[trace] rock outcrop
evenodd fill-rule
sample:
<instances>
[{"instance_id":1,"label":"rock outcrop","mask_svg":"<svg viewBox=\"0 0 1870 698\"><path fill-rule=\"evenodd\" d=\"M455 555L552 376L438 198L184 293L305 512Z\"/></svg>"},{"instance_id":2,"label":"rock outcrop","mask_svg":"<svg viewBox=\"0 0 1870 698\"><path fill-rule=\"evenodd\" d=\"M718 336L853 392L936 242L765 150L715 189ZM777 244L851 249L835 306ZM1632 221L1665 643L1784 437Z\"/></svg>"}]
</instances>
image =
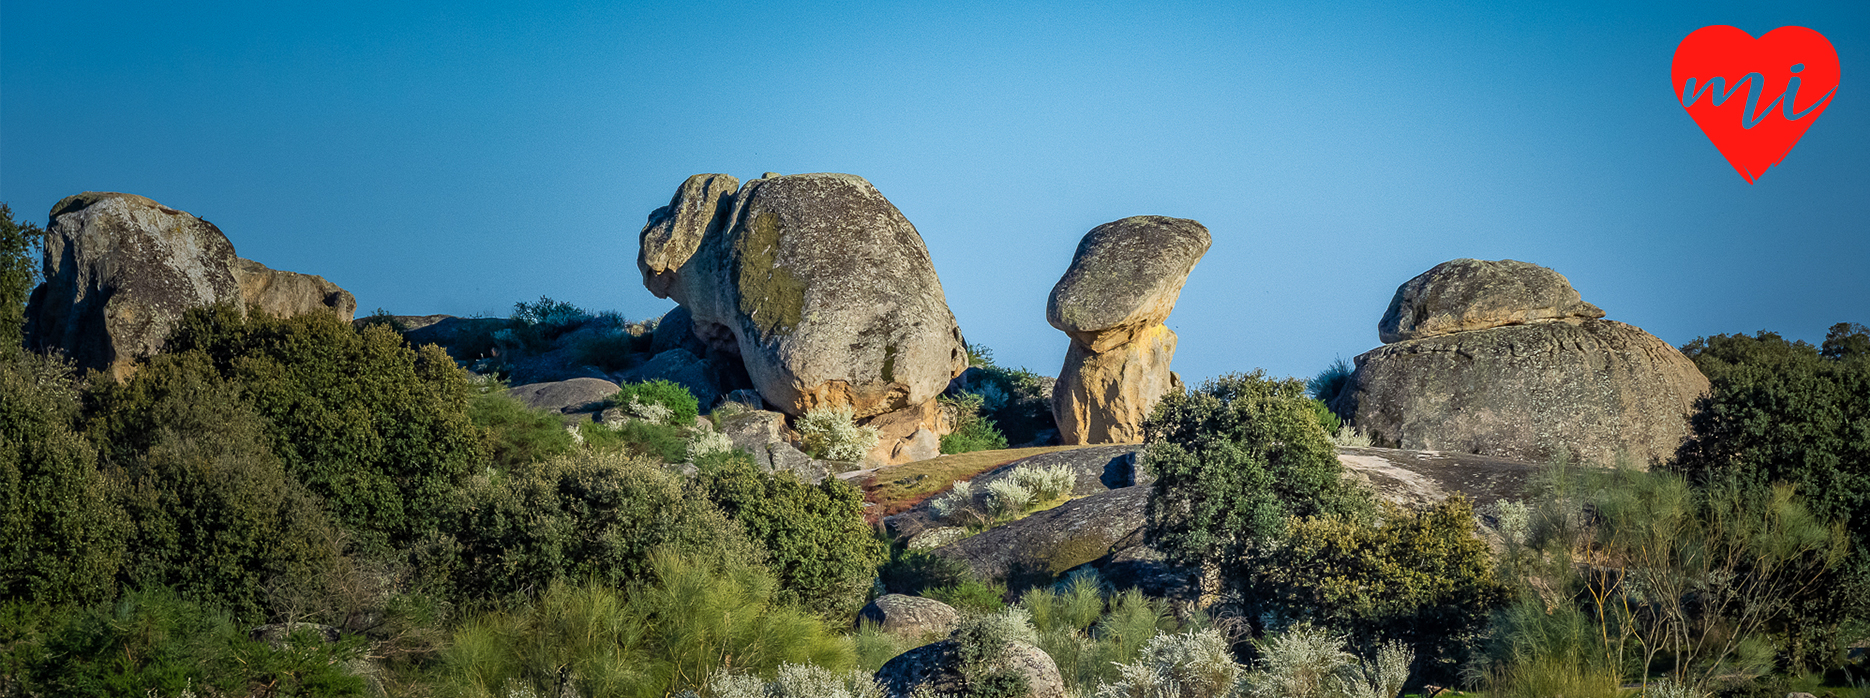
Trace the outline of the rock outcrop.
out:
<instances>
[{"instance_id":1,"label":"rock outcrop","mask_svg":"<svg viewBox=\"0 0 1870 698\"><path fill-rule=\"evenodd\" d=\"M944 637L951 633L960 621L960 614L952 607L942 602L924 597L899 594L885 594L873 600L859 612L859 622L868 621L877 624L882 631L904 637L918 639L928 636Z\"/></svg>"},{"instance_id":2,"label":"rock outcrop","mask_svg":"<svg viewBox=\"0 0 1870 698\"><path fill-rule=\"evenodd\" d=\"M1068 467L1076 476L1071 492L1072 496L1083 496L1152 482L1153 478L1137 467L1137 459L1143 447L1134 443L1077 448L1043 453L1011 461L975 476L970 480L977 492L982 492L994 482L1011 476L1014 470L1024 467ZM910 510L884 518L884 525L893 536L914 537L925 531L945 526L931 512L931 501L938 497L930 497ZM887 478L886 471L879 471L878 476Z\"/></svg>"},{"instance_id":3,"label":"rock outcrop","mask_svg":"<svg viewBox=\"0 0 1870 698\"><path fill-rule=\"evenodd\" d=\"M1357 357L1355 373L1332 407L1380 446L1417 450L1454 451L1541 462L1561 457L1580 463L1610 464L1623 457L1640 466L1671 457L1686 435L1695 400L1709 390L1708 380L1673 346L1633 326L1600 318L1602 311L1583 301L1563 277L1549 269L1515 261L1456 260L1439 266L1401 286L1379 326L1381 337L1404 337Z\"/></svg>"},{"instance_id":4,"label":"rock outcrop","mask_svg":"<svg viewBox=\"0 0 1870 698\"><path fill-rule=\"evenodd\" d=\"M960 671L961 655L957 640L944 640L907 651L890 660L876 673L875 678L890 698L908 698L924 688L935 695L964 695L967 684ZM1062 678L1053 659L1042 650L1025 642L1013 641L1005 648L1003 657L994 669L1012 672L1026 680L1029 698L1064 698L1065 694Z\"/></svg>"},{"instance_id":5,"label":"rock outcrop","mask_svg":"<svg viewBox=\"0 0 1870 698\"><path fill-rule=\"evenodd\" d=\"M1178 338L1164 324L1189 274L1211 244L1209 232L1196 221L1156 216L1137 216L1097 226L1082 239L1070 267L1051 292L1046 313L1049 323L1072 338L1053 396L1053 411L1062 444L1135 443L1142 441L1141 423L1162 395L1172 389L1170 365Z\"/></svg>"},{"instance_id":6,"label":"rock outcrop","mask_svg":"<svg viewBox=\"0 0 1870 698\"><path fill-rule=\"evenodd\" d=\"M44 281L32 294L26 314L25 345L40 351L59 350L69 355L80 368L98 369L123 378L137 358L159 352L174 326L188 309L226 302L245 308L252 303L264 311L283 316L306 312L337 312L348 321L356 303L347 293L319 277L276 271L237 257L233 246L216 226L200 218L130 193L87 192L62 199L51 211L44 247Z\"/></svg>"},{"instance_id":7,"label":"rock outcrop","mask_svg":"<svg viewBox=\"0 0 1870 698\"><path fill-rule=\"evenodd\" d=\"M730 192L740 182L728 175L696 175L683 184L669 205L654 212L642 232L638 263L646 287L659 296L674 298L685 310L692 336L710 349L738 356L756 389L771 406L796 417L817 406L850 405L861 421L907 411L919 416L939 414L927 406L966 365L959 332L922 239L906 218L868 182L852 175L823 173L764 177ZM939 425L918 420L878 445L883 459L899 459L920 450L897 447L924 428L934 431ZM679 338L658 339L658 346L678 346Z\"/></svg>"}]
</instances>

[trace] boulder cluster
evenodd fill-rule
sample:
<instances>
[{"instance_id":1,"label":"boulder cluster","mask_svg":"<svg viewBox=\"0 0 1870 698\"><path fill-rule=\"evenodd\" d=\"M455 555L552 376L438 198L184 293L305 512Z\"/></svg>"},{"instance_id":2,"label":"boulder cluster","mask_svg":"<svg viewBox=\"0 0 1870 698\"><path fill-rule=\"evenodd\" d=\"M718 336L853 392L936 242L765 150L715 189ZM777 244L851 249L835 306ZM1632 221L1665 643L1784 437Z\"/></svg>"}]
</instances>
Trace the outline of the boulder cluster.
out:
<instances>
[{"instance_id":1,"label":"boulder cluster","mask_svg":"<svg viewBox=\"0 0 1870 698\"><path fill-rule=\"evenodd\" d=\"M87 192L62 199L52 210L44 242L44 282L32 293L26 310L25 345L38 351L59 350L71 357L80 369L97 369L122 378L137 358L156 353L187 309L225 302L281 316L330 311L349 321L357 305L352 295L321 277L276 270L238 256L225 235L210 222L135 194Z\"/></svg>"},{"instance_id":2,"label":"boulder cluster","mask_svg":"<svg viewBox=\"0 0 1870 698\"><path fill-rule=\"evenodd\" d=\"M1709 390L1709 382L1682 353L1669 344L1631 325L1601 319L1605 312L1583 300L1566 278L1551 269L1523 262L1458 259L1434 267L1400 286L1378 326L1383 346L1357 357L1355 372L1332 406L1378 445L1406 449L1463 452L1542 462L1562 457L1573 462L1607 464L1622 460L1641 466L1671 457L1686 436L1695 401Z\"/></svg>"}]
</instances>

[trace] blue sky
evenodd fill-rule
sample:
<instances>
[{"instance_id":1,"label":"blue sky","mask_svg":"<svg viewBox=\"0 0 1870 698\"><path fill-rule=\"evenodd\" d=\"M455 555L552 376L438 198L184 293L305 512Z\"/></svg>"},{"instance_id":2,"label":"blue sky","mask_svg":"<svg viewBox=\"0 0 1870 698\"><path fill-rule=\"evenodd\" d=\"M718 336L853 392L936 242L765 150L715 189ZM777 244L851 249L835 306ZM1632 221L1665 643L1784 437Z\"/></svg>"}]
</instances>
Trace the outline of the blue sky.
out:
<instances>
[{"instance_id":1,"label":"blue sky","mask_svg":"<svg viewBox=\"0 0 1870 698\"><path fill-rule=\"evenodd\" d=\"M1870 65L1870 5L1862 2L1506 3L789 3L88 3L0 2L0 200L36 221L61 197L87 189L135 192L216 222L243 255L277 268L320 274L357 294L362 311L496 315L540 294L641 319L673 307L644 290L634 263L640 226L688 174L839 171L868 177L922 232L964 333L1008 363L1055 374L1068 340L1044 321L1045 300L1083 234L1100 223L1143 213L1196 219L1215 235L1168 323L1182 338L1174 365L1189 380L1257 367L1301 377L1377 346L1375 326L1397 285L1445 259L1515 258L1554 267L1609 316L1679 344L1705 334L1767 330L1815 341L1832 322L1870 322L1870 112L1857 79ZM1838 48L1844 78L1832 104L1782 163L1748 186L1671 97L1669 62L1679 40L1707 24L1732 24L1757 35L1786 24L1816 28Z\"/></svg>"}]
</instances>

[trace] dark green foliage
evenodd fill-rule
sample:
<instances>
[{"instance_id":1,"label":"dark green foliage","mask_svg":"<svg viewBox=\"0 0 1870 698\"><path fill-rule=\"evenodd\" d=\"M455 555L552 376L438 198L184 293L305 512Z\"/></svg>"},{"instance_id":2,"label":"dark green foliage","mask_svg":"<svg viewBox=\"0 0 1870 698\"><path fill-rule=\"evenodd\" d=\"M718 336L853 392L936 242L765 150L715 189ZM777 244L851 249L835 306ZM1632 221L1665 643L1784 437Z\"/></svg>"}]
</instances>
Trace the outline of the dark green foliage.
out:
<instances>
[{"instance_id":1,"label":"dark green foliage","mask_svg":"<svg viewBox=\"0 0 1870 698\"><path fill-rule=\"evenodd\" d=\"M108 474L117 481L117 498L132 527L121 577L129 587L165 586L198 601L224 604L239 617L258 618L267 582L277 577L306 576L330 564L337 554L336 531L314 499L287 474L269 445L265 422L239 387L219 375L200 351L159 355L142 364L127 383L103 386L95 395L90 431L101 447Z\"/></svg>"},{"instance_id":2,"label":"dark green foliage","mask_svg":"<svg viewBox=\"0 0 1870 698\"><path fill-rule=\"evenodd\" d=\"M457 593L469 598L496 599L529 590L537 592L556 580L592 580L620 589L648 574L650 552L664 546L677 553L744 562L759 558L758 550L736 522L726 516L698 490L651 461L614 452L585 451L471 481L453 510L452 543L438 555L444 570L436 570Z\"/></svg>"},{"instance_id":3,"label":"dark green foliage","mask_svg":"<svg viewBox=\"0 0 1870 698\"><path fill-rule=\"evenodd\" d=\"M1255 541L1282 536L1289 518L1324 515L1361 516L1369 511L1369 496L1340 478L1342 468L1297 379L1273 380L1259 372L1221 376L1186 394L1169 394L1160 402L1144 425L1147 446L1140 463L1156 476L1148 506L1146 533L1152 544L1174 559L1188 564L1213 563L1229 578L1246 574L1240 564Z\"/></svg>"},{"instance_id":4,"label":"dark green foliage","mask_svg":"<svg viewBox=\"0 0 1870 698\"><path fill-rule=\"evenodd\" d=\"M114 580L124 549L125 523L98 468L95 448L74 428L79 402L69 363L32 354L13 346L0 346L0 600L26 598L49 603L86 602L105 598L114 591Z\"/></svg>"},{"instance_id":5,"label":"dark green foliage","mask_svg":"<svg viewBox=\"0 0 1870 698\"><path fill-rule=\"evenodd\" d=\"M1306 382L1307 394L1314 399L1327 404L1335 400L1347 385L1354 372L1354 366L1339 356L1328 366Z\"/></svg>"},{"instance_id":6,"label":"dark green foliage","mask_svg":"<svg viewBox=\"0 0 1870 698\"><path fill-rule=\"evenodd\" d=\"M946 454L955 454L986 450L1006 449L1008 445L1007 439L991 420L982 417L983 399L980 394L964 393L956 398L940 398L946 408L953 410L956 416L956 424L953 432L941 438L941 453Z\"/></svg>"},{"instance_id":7,"label":"dark green foliage","mask_svg":"<svg viewBox=\"0 0 1870 698\"><path fill-rule=\"evenodd\" d=\"M1711 391L1690 421L1691 435L1670 467L1703 485L1733 478L1756 485L1777 482L1792 483L1811 509L1822 518L1843 520L1853 534L1856 551L1830 588L1837 592L1805 613L1817 624L1834 630L1840 617L1870 617L1870 350L1870 332L1860 325L1842 323L1832 327L1822 347L1786 341L1776 334L1720 335L1695 340L1682 349L1711 381Z\"/></svg>"},{"instance_id":8,"label":"dark green foliage","mask_svg":"<svg viewBox=\"0 0 1870 698\"><path fill-rule=\"evenodd\" d=\"M684 386L664 379L655 379L650 381L624 384L618 392L607 400L609 404L622 407L629 412L629 405L634 401L647 405L659 405L668 409L674 414L665 423L686 428L693 423L700 412L697 398Z\"/></svg>"},{"instance_id":9,"label":"dark green foliage","mask_svg":"<svg viewBox=\"0 0 1870 698\"><path fill-rule=\"evenodd\" d=\"M955 586L972 577L968 567L960 561L921 550L909 550L899 545L891 548L889 560L878 569L878 576L887 592L918 596L931 587Z\"/></svg>"},{"instance_id":10,"label":"dark green foliage","mask_svg":"<svg viewBox=\"0 0 1870 698\"><path fill-rule=\"evenodd\" d=\"M616 429L594 422L581 425L579 431L589 449L603 451L620 451L631 455L653 458L666 463L681 463L687 460L687 432L679 427L640 421L629 421Z\"/></svg>"},{"instance_id":11,"label":"dark green foliage","mask_svg":"<svg viewBox=\"0 0 1870 698\"><path fill-rule=\"evenodd\" d=\"M1312 398L1311 405L1314 416L1327 435L1336 434L1342 425L1341 419L1331 411L1324 401Z\"/></svg>"},{"instance_id":12,"label":"dark green foliage","mask_svg":"<svg viewBox=\"0 0 1870 698\"><path fill-rule=\"evenodd\" d=\"M1487 545L1474 534L1474 509L1459 495L1424 510L1412 511L1389 505L1379 526L1331 515L1294 521L1283 544L1254 556L1258 579L1254 585L1257 610L1289 619L1305 618L1357 639L1398 639L1412 646L1422 672L1433 683L1448 683L1485 626L1492 611L1507 601L1506 589L1496 580Z\"/></svg>"},{"instance_id":13,"label":"dark green foliage","mask_svg":"<svg viewBox=\"0 0 1870 698\"><path fill-rule=\"evenodd\" d=\"M105 696L183 695L185 691L201 695L366 696L364 680L347 673L343 662L362 655L367 643L354 635L329 644L303 628L276 647L247 637L246 628L210 604L188 601L165 589L127 592L121 599L84 608L60 607L39 603L0 606L0 688L6 690L9 679L16 682L10 695Z\"/></svg>"},{"instance_id":14,"label":"dark green foliage","mask_svg":"<svg viewBox=\"0 0 1870 698\"><path fill-rule=\"evenodd\" d=\"M617 371L628 367L630 355L646 352L652 339L651 333L631 334L627 325L619 324L603 331L580 338L573 347L573 360L578 364L598 367L606 371Z\"/></svg>"},{"instance_id":15,"label":"dark green foliage","mask_svg":"<svg viewBox=\"0 0 1870 698\"><path fill-rule=\"evenodd\" d=\"M963 678L962 696L966 698L1021 698L1030 694L1030 688L1024 676L1005 666L1012 639L1004 625L987 616L977 616L962 623L951 638L955 643L957 669Z\"/></svg>"},{"instance_id":16,"label":"dark green foliage","mask_svg":"<svg viewBox=\"0 0 1870 698\"><path fill-rule=\"evenodd\" d=\"M39 282L40 258L39 250L45 232L33 223L18 224L14 221L10 206L0 202L0 346L17 345L24 320L25 306L33 289Z\"/></svg>"},{"instance_id":17,"label":"dark green foliage","mask_svg":"<svg viewBox=\"0 0 1870 698\"><path fill-rule=\"evenodd\" d=\"M383 308L379 307L368 316L361 318L358 322L364 325L381 325L399 333L408 331L408 327Z\"/></svg>"},{"instance_id":18,"label":"dark green foliage","mask_svg":"<svg viewBox=\"0 0 1870 698\"><path fill-rule=\"evenodd\" d=\"M493 386L477 390L468 402L469 413L474 424L486 430L489 435L493 465L503 469L510 469L523 464L544 460L571 452L578 446L557 416L529 408L510 396L503 388Z\"/></svg>"},{"instance_id":19,"label":"dark green foliage","mask_svg":"<svg viewBox=\"0 0 1870 698\"><path fill-rule=\"evenodd\" d=\"M856 612L868 595L876 568L883 556L883 545L872 537L863 517L863 495L856 487L836 478L828 478L818 485L801 484L792 473L762 473L745 452L735 450L702 458L696 482L716 506L742 525L748 535L768 551L768 565L780 580L780 599L834 617L844 618Z\"/></svg>"},{"instance_id":20,"label":"dark green foliage","mask_svg":"<svg viewBox=\"0 0 1870 698\"><path fill-rule=\"evenodd\" d=\"M351 534L353 543L369 550L412 542L437 526L440 513L463 477L488 462L487 434L468 417L468 376L437 346L409 349L395 332L379 325L358 330L332 314L316 313L278 319L258 314L247 318L227 306L190 311L169 341L170 352L203 351L221 374L240 384L267 421L272 446L290 473L323 501L326 508Z\"/></svg>"},{"instance_id":21,"label":"dark green foliage","mask_svg":"<svg viewBox=\"0 0 1870 698\"><path fill-rule=\"evenodd\" d=\"M922 591L923 596L939 601L958 609L980 613L994 613L1006 608L1005 598L1009 590L1004 583L994 582L986 582L972 576L968 576L953 584L929 587Z\"/></svg>"},{"instance_id":22,"label":"dark green foliage","mask_svg":"<svg viewBox=\"0 0 1870 698\"><path fill-rule=\"evenodd\" d=\"M982 375L970 389L987 398L980 413L1012 444L1025 444L1036 440L1042 431L1057 429L1051 410L1051 381L1025 368L1008 368L995 365L990 351L984 347L969 345L971 365L981 369Z\"/></svg>"},{"instance_id":23,"label":"dark green foliage","mask_svg":"<svg viewBox=\"0 0 1870 698\"><path fill-rule=\"evenodd\" d=\"M556 301L542 295L537 302L517 302L511 318L525 325L549 325L567 329L576 327L591 319L591 314L569 302Z\"/></svg>"}]
</instances>

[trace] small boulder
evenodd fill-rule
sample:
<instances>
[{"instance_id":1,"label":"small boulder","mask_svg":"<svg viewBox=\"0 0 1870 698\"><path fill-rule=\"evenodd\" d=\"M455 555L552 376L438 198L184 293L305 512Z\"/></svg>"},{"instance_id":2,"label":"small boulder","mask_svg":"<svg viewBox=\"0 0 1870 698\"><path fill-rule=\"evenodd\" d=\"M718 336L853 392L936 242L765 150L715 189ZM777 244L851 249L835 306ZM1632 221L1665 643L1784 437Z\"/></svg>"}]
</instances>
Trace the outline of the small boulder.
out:
<instances>
[{"instance_id":1,"label":"small boulder","mask_svg":"<svg viewBox=\"0 0 1870 698\"><path fill-rule=\"evenodd\" d=\"M890 660L876 673L875 678L890 698L908 698L923 689L935 695L964 695L967 688L965 677L960 672L960 648L956 640L945 640L910 650ZM1062 698L1066 695L1061 676L1053 659L1042 650L1025 642L1013 641L1008 646L998 668L1023 677L1028 687L1027 698Z\"/></svg>"},{"instance_id":2,"label":"small boulder","mask_svg":"<svg viewBox=\"0 0 1870 698\"><path fill-rule=\"evenodd\" d=\"M1171 311L1190 272L1212 243L1208 231L1196 221L1158 216L1137 216L1097 226L1082 239L1070 266L1048 299L1047 319L1072 340L1053 395L1053 412L1063 444L1136 443L1142 441L1141 421L1174 382L1169 367L1176 345L1176 335L1162 324Z\"/></svg>"},{"instance_id":3,"label":"small boulder","mask_svg":"<svg viewBox=\"0 0 1870 698\"><path fill-rule=\"evenodd\" d=\"M1038 577L1047 579L1120 550L1142 544L1142 532L1150 486L1133 486L1080 498L935 549L934 554L964 562L981 579L996 579Z\"/></svg>"},{"instance_id":4,"label":"small boulder","mask_svg":"<svg viewBox=\"0 0 1870 698\"><path fill-rule=\"evenodd\" d=\"M859 621L868 621L878 624L883 631L906 638L920 638L928 636L945 636L952 632L960 621L960 615L955 609L937 600L916 596L897 594L886 594L873 600L859 612Z\"/></svg>"},{"instance_id":5,"label":"small boulder","mask_svg":"<svg viewBox=\"0 0 1870 698\"><path fill-rule=\"evenodd\" d=\"M1465 258L1442 263L1400 285L1379 324L1379 340L1388 343L1496 327L1605 317L1604 311L1584 301L1565 277L1546 267L1514 260L1485 261Z\"/></svg>"},{"instance_id":6,"label":"small boulder","mask_svg":"<svg viewBox=\"0 0 1870 698\"><path fill-rule=\"evenodd\" d=\"M523 385L509 389L508 394L530 408L564 414L593 411L599 409L599 404L619 391L619 386L609 381L595 378L574 378L570 380Z\"/></svg>"}]
</instances>

